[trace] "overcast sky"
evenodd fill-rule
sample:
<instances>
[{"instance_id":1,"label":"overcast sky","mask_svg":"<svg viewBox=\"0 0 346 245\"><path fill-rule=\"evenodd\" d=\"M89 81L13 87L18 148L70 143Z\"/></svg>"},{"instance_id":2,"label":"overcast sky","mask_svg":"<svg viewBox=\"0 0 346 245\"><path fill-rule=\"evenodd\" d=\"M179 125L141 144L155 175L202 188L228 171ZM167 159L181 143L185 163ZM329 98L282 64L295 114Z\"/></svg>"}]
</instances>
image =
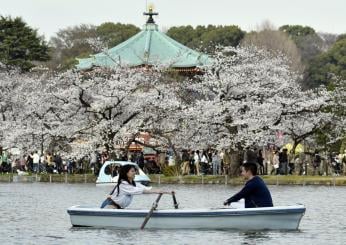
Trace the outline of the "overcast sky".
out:
<instances>
[{"instance_id":1,"label":"overcast sky","mask_svg":"<svg viewBox=\"0 0 346 245\"><path fill-rule=\"evenodd\" d=\"M156 21L162 30L172 26L187 25L205 25L210 24L237 25L242 29L248 31L254 29L263 21L268 20L278 27L285 24L298 24L311 26L317 31L340 34L346 32L346 0L148 0L148 3L153 3L156 11L160 14ZM142 15L145 9L146 0L0 0L0 15L20 16L31 26L37 29L41 35L45 35L47 39L52 36L60 29L84 23L97 25L109 21L113 22L130 23L139 26L144 25L145 19Z\"/></svg>"}]
</instances>

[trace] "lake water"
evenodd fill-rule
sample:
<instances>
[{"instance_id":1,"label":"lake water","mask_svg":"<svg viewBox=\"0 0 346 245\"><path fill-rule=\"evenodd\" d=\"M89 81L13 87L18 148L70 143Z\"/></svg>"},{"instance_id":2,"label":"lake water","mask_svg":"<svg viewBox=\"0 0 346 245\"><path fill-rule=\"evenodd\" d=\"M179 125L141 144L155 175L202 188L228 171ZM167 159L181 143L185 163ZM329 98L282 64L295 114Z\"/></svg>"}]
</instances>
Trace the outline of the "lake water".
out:
<instances>
[{"instance_id":1,"label":"lake water","mask_svg":"<svg viewBox=\"0 0 346 245\"><path fill-rule=\"evenodd\" d=\"M80 228L72 228L66 210L69 206L80 204L91 205L99 205L111 187L97 187L91 184L79 184L15 183L0 183L0 244L209 244L296 244L346 244L346 187L300 186L269 186L275 205L287 205L301 203L306 205L307 211L301 222L299 231L288 232L280 231L246 232L223 230L126 230ZM179 208L191 208L222 207L222 202L241 188L236 186L214 185L160 185L161 189L170 190L175 189L177 199L180 204ZM141 195L136 196L130 208L150 208L157 195ZM171 196L163 196L158 208L173 208Z\"/></svg>"}]
</instances>

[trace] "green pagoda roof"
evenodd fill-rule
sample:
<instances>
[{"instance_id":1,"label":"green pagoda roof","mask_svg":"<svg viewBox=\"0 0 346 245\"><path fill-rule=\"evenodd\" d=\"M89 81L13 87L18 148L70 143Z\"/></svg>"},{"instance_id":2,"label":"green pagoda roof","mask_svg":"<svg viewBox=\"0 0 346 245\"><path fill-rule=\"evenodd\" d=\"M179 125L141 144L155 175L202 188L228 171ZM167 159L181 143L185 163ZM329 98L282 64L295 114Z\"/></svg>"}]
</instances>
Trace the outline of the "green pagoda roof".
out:
<instances>
[{"instance_id":1,"label":"green pagoda roof","mask_svg":"<svg viewBox=\"0 0 346 245\"><path fill-rule=\"evenodd\" d=\"M199 67L210 64L210 61L207 55L193 50L181 44L158 30L158 26L154 22L152 15L158 15L150 10L149 13L143 13L150 16L142 31L132 37L124 42L106 51L90 56L90 58L78 59L79 63L76 67L79 69L89 69L94 66L101 67L106 67L127 66L132 67L149 65L162 65L173 68L188 68Z\"/></svg>"}]
</instances>

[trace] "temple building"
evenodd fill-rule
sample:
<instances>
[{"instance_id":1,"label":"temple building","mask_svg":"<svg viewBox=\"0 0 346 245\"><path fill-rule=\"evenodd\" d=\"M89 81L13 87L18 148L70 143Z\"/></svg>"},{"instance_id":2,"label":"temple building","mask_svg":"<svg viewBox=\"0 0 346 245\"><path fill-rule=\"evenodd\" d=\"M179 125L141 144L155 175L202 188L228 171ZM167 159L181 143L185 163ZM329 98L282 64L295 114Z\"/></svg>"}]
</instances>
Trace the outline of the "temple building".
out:
<instances>
[{"instance_id":1,"label":"temple building","mask_svg":"<svg viewBox=\"0 0 346 245\"><path fill-rule=\"evenodd\" d=\"M141 32L140 32L124 42L108 50L91 56L90 58L78 59L79 63L76 68L80 70L89 69L96 67L108 67L108 68L120 66L138 67L147 66L160 65L180 71L191 71L196 70L200 67L210 64L210 60L207 55L193 50L179 43L162 32L158 30L158 26L152 17L159 14L154 12L152 8L149 8L149 11L143 14L148 16L148 19Z\"/></svg>"},{"instance_id":2,"label":"temple building","mask_svg":"<svg viewBox=\"0 0 346 245\"><path fill-rule=\"evenodd\" d=\"M186 75L199 73L203 70L202 67L211 64L211 59L206 55L189 48L169 37L158 29L158 25L155 22L153 17L157 15L150 7L148 12L144 13L148 18L146 23L140 32L129 39L118 45L103 52L93 55L88 58L78 59L79 63L75 67L80 70L89 70L95 67L108 68L115 68L120 66L133 67L148 67L156 65L163 66ZM144 156L147 161L151 160L157 162L159 161L159 157L153 149L143 146L151 143L152 139L148 133L142 132L135 140L141 144L133 142L128 148L128 152L132 154L143 152ZM120 141L115 145L118 150L125 149L127 143Z\"/></svg>"}]
</instances>

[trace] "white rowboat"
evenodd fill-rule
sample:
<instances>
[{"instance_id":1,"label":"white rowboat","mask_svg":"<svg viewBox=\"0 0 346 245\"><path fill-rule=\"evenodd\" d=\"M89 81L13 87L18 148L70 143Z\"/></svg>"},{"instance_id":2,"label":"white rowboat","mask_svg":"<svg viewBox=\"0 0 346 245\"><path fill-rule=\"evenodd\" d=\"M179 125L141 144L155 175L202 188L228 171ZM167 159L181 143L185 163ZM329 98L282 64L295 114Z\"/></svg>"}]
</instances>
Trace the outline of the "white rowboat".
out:
<instances>
[{"instance_id":1,"label":"white rowboat","mask_svg":"<svg viewBox=\"0 0 346 245\"><path fill-rule=\"evenodd\" d=\"M300 222L306 210L303 204L293 206L285 206L258 208L245 208L235 209L231 208L211 209L201 209L179 210L175 209L167 210L155 210L147 224L145 229L225 229L248 230L297 230ZM150 210L113 209L103 209L94 207L82 206L73 206L67 210L73 226L78 227L112 228L121 229L139 229L149 211Z\"/></svg>"}]
</instances>

